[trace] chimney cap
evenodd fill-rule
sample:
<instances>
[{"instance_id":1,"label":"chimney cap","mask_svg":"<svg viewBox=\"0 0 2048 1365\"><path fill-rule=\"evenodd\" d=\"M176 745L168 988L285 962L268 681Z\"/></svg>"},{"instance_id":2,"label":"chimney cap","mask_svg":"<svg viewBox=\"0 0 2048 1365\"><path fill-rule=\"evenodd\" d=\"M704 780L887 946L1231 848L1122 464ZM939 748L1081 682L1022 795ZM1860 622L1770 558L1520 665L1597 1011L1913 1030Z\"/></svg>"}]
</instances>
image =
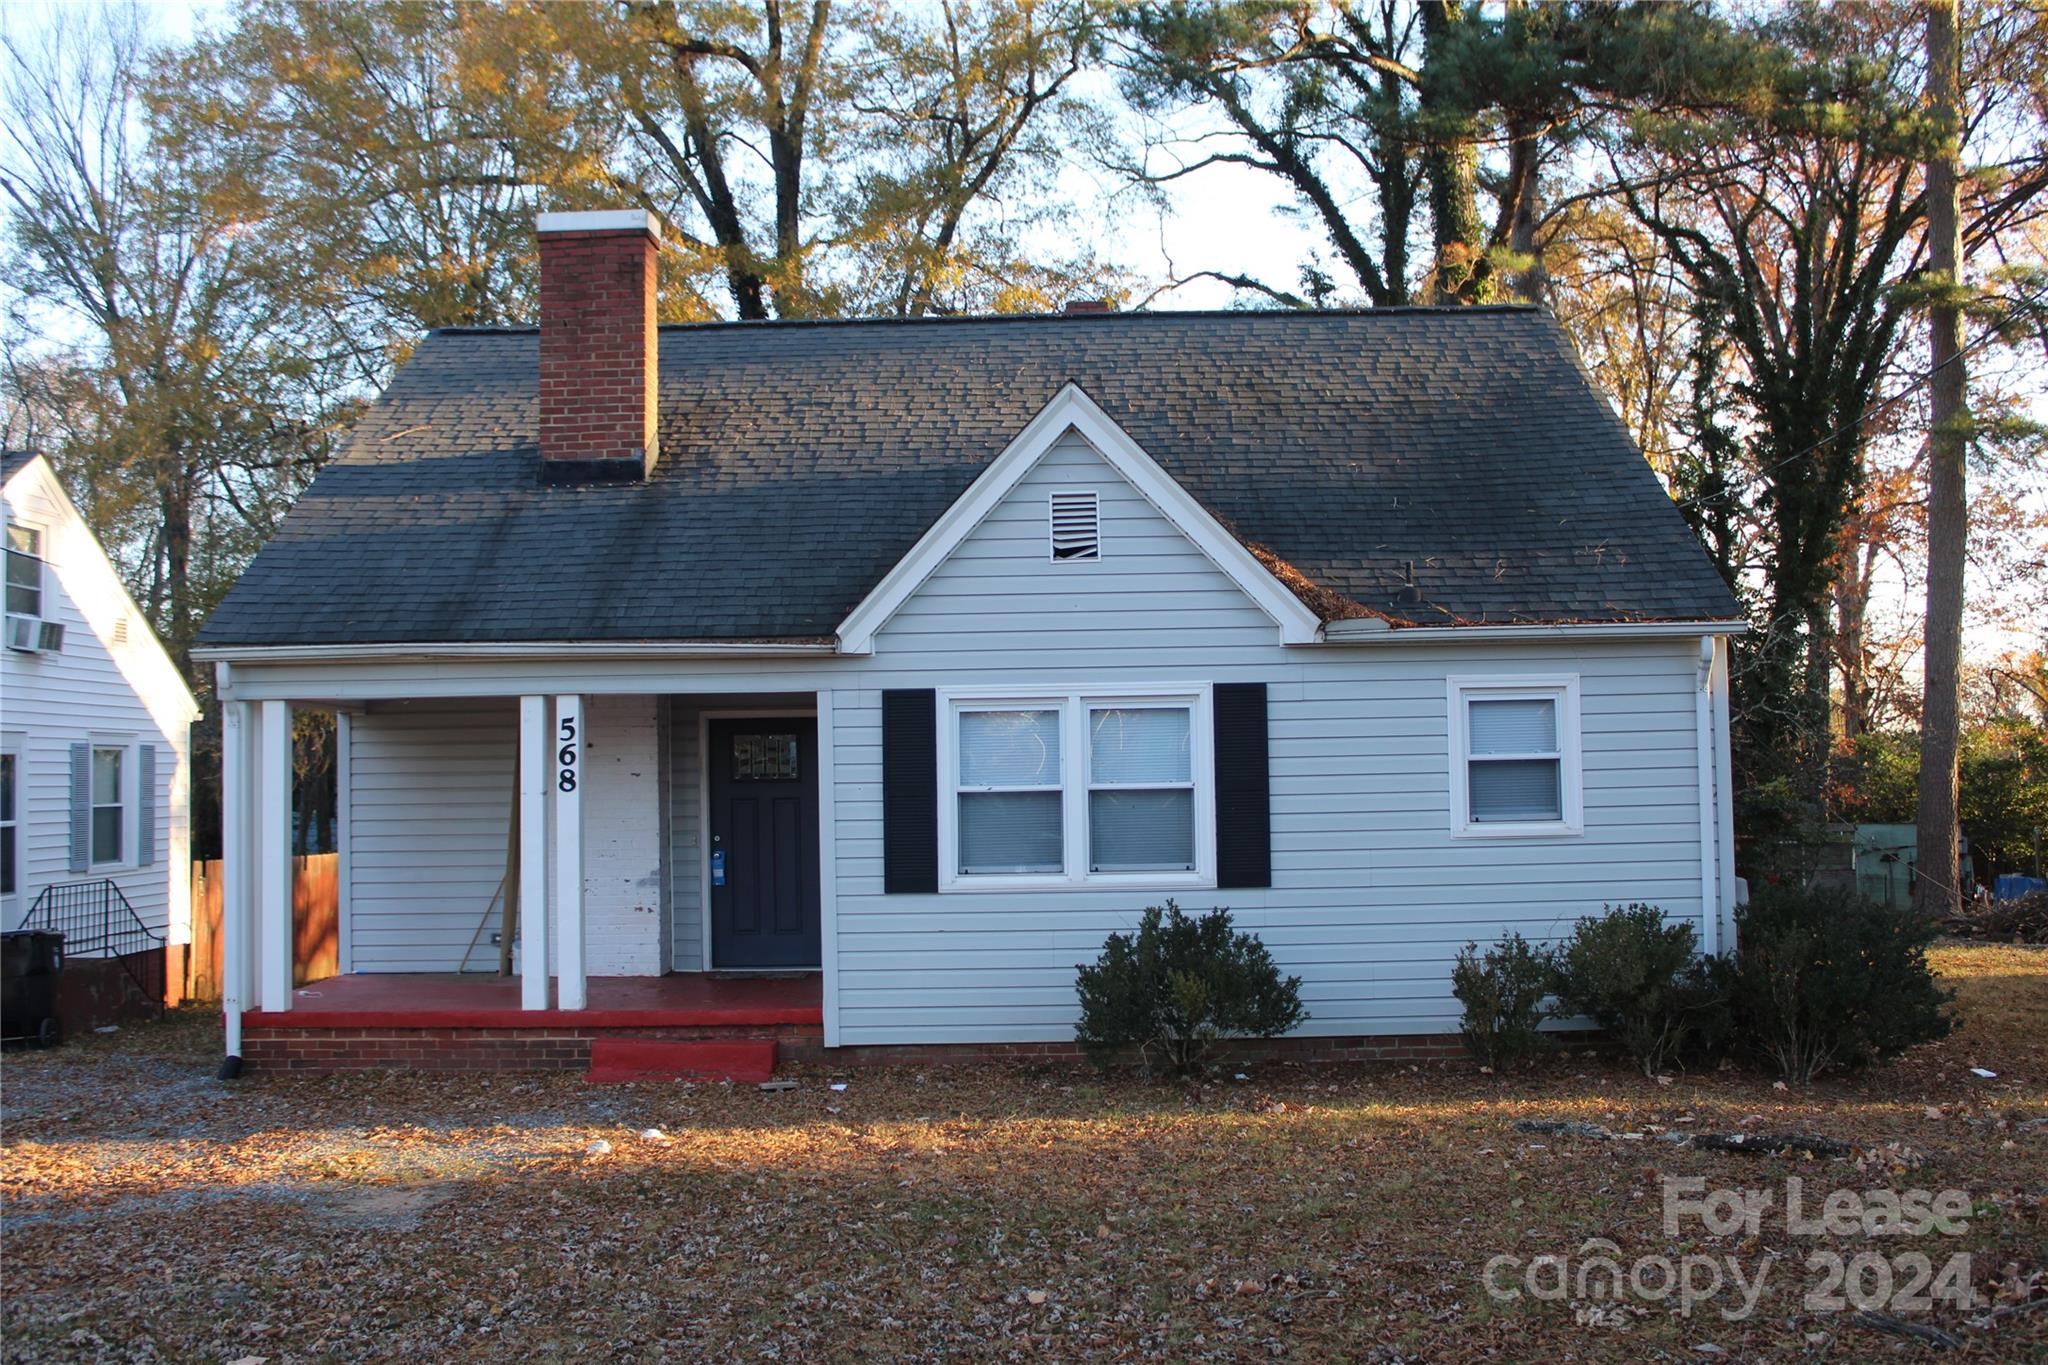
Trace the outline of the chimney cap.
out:
<instances>
[{"instance_id":1,"label":"chimney cap","mask_svg":"<svg viewBox=\"0 0 2048 1365\"><path fill-rule=\"evenodd\" d=\"M1093 299L1072 299L1066 302L1064 309L1065 315L1107 314L1115 311L1114 304L1109 299L1095 298Z\"/></svg>"},{"instance_id":2,"label":"chimney cap","mask_svg":"<svg viewBox=\"0 0 2048 1365\"><path fill-rule=\"evenodd\" d=\"M641 209L540 213L536 220L536 231L541 234L566 233L610 233L641 232L659 242L660 236L657 221L652 213Z\"/></svg>"}]
</instances>

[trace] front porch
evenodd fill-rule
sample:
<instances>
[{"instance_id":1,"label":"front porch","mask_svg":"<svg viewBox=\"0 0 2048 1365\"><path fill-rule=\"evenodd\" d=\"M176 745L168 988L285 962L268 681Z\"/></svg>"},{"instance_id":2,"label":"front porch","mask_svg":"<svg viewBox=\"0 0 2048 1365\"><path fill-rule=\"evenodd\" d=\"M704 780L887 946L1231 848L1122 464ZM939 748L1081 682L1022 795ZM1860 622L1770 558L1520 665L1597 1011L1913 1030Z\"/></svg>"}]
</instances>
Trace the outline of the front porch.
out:
<instances>
[{"instance_id":1,"label":"front porch","mask_svg":"<svg viewBox=\"0 0 2048 1365\"><path fill-rule=\"evenodd\" d=\"M277 1070L324 1071L388 1068L439 1070L591 1070L593 1043L684 1043L751 1047L774 1060L817 1061L823 1050L822 977L811 973L782 977L728 977L706 974L587 978L587 1004L564 1010L552 995L544 1008L524 1007L520 980L492 975L414 974L351 975L316 981L296 989L288 1011L250 1009L240 1015L244 1059L252 1066Z\"/></svg>"}]
</instances>

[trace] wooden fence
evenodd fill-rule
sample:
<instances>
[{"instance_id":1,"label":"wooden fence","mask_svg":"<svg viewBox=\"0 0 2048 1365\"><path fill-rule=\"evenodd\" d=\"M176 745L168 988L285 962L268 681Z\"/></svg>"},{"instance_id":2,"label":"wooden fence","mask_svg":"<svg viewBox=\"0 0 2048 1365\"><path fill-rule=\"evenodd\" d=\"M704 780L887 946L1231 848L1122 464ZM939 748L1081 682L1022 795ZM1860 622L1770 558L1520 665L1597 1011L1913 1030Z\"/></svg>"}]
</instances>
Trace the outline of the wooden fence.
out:
<instances>
[{"instance_id":1,"label":"wooden fence","mask_svg":"<svg viewBox=\"0 0 2048 1365\"><path fill-rule=\"evenodd\" d=\"M293 858L294 984L336 976L338 969L339 900L338 893L338 855L330 853ZM187 1000L213 1001L220 999L222 890L220 861L195 861L192 866L192 945L184 954L182 997Z\"/></svg>"}]
</instances>

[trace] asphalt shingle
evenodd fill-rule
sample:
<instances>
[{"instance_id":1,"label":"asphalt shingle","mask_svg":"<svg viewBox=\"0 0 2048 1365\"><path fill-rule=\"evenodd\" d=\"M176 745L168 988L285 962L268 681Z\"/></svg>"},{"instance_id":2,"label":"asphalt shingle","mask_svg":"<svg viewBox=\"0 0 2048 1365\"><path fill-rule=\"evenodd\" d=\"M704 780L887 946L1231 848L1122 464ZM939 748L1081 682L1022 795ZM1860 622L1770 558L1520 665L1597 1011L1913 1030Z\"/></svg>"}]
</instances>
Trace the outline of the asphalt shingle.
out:
<instances>
[{"instance_id":1,"label":"asphalt shingle","mask_svg":"<svg viewBox=\"0 0 2048 1365\"><path fill-rule=\"evenodd\" d=\"M1424 623L1734 618L1739 609L1551 318L1538 310L1505 308L1334 313L1170 313L903 322L722 324L661 329L660 466L644 485L541 488L537 478L537 334L531 330L443 331L429 336L206 624L203 645L774 639L825 637L1066 381L1076 382L1228 527L1349 601ZM1422 606L1397 602L1411 563Z\"/></svg>"}]
</instances>

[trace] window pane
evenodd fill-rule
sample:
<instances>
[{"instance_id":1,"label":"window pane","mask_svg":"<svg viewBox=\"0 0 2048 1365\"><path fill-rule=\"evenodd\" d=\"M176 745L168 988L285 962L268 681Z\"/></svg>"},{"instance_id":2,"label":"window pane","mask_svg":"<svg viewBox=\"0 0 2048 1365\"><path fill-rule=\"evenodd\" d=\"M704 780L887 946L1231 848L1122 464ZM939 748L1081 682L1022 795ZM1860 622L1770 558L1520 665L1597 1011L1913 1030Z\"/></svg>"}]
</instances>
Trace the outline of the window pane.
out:
<instances>
[{"instance_id":1,"label":"window pane","mask_svg":"<svg viewBox=\"0 0 2048 1365\"><path fill-rule=\"evenodd\" d=\"M1553 753L1557 751L1556 701L1549 699L1486 700L1474 699L1469 702L1468 738L1471 754L1506 754Z\"/></svg>"},{"instance_id":2,"label":"window pane","mask_svg":"<svg viewBox=\"0 0 2048 1365\"><path fill-rule=\"evenodd\" d=\"M800 778L798 737L794 734L735 734L732 738L731 773L733 779L741 781L794 781Z\"/></svg>"},{"instance_id":3,"label":"window pane","mask_svg":"<svg viewBox=\"0 0 2048 1365\"><path fill-rule=\"evenodd\" d=\"M1470 819L1475 822L1527 821L1554 821L1563 819L1560 792L1560 761L1552 760L1477 761L1470 763Z\"/></svg>"},{"instance_id":4,"label":"window pane","mask_svg":"<svg viewBox=\"0 0 2048 1365\"><path fill-rule=\"evenodd\" d=\"M1103 708L1090 711L1091 781L1098 783L1186 782L1191 780L1191 714L1186 708Z\"/></svg>"},{"instance_id":5,"label":"window pane","mask_svg":"<svg viewBox=\"0 0 2048 1365\"><path fill-rule=\"evenodd\" d=\"M7 527L6 549L30 555L40 556L40 530L18 525L11 525ZM12 564L10 560L10 578L12 574Z\"/></svg>"},{"instance_id":6,"label":"window pane","mask_svg":"<svg viewBox=\"0 0 2048 1365\"><path fill-rule=\"evenodd\" d=\"M41 595L38 587L20 585L10 581L6 587L6 612L30 616L41 616Z\"/></svg>"},{"instance_id":7,"label":"window pane","mask_svg":"<svg viewBox=\"0 0 2048 1365\"><path fill-rule=\"evenodd\" d=\"M92 862L119 862L122 854L122 808L118 806L96 807L92 813Z\"/></svg>"},{"instance_id":8,"label":"window pane","mask_svg":"<svg viewBox=\"0 0 2048 1365\"><path fill-rule=\"evenodd\" d=\"M13 822L16 818L16 808L17 756L13 754L0 755L0 821Z\"/></svg>"},{"instance_id":9,"label":"window pane","mask_svg":"<svg viewBox=\"0 0 2048 1365\"><path fill-rule=\"evenodd\" d=\"M1009 873L1058 872L1063 868L1061 796L1058 791L1006 793L963 793L959 796L958 867L962 875Z\"/></svg>"},{"instance_id":10,"label":"window pane","mask_svg":"<svg viewBox=\"0 0 2048 1365\"><path fill-rule=\"evenodd\" d=\"M1059 733L1061 712L1055 710L962 712L959 717L959 784L964 787L989 786L1057 786L1060 781Z\"/></svg>"},{"instance_id":11,"label":"window pane","mask_svg":"<svg viewBox=\"0 0 2048 1365\"><path fill-rule=\"evenodd\" d=\"M1091 870L1192 870L1194 863L1193 792L1183 789L1156 791L1132 790L1098 790L1090 793Z\"/></svg>"},{"instance_id":12,"label":"window pane","mask_svg":"<svg viewBox=\"0 0 2048 1365\"><path fill-rule=\"evenodd\" d=\"M92 754L91 799L95 806L117 804L121 799L121 749L95 749Z\"/></svg>"},{"instance_id":13,"label":"window pane","mask_svg":"<svg viewBox=\"0 0 2048 1365\"><path fill-rule=\"evenodd\" d=\"M17 851L16 827L9 825L0 829L0 894L12 895L18 890Z\"/></svg>"}]
</instances>

